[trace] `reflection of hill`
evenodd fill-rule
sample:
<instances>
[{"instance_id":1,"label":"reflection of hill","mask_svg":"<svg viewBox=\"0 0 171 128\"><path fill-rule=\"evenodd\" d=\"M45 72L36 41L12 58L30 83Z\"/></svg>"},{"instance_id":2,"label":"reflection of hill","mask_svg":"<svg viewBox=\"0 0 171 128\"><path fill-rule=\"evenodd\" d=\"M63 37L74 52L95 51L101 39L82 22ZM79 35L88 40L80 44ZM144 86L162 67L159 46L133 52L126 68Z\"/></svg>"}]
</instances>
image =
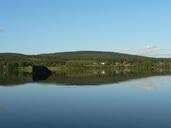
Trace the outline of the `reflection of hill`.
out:
<instances>
[{"instance_id":1,"label":"reflection of hill","mask_svg":"<svg viewBox=\"0 0 171 128\"><path fill-rule=\"evenodd\" d=\"M147 73L140 72L142 73L138 72L123 73L122 72L118 74L114 73L108 73L110 72L103 74L73 74L75 73L69 74L55 74L51 76L45 81L42 82L47 83L57 84L72 85L98 85L103 84L116 83L129 80L141 78L152 76L168 75L171 73L165 72L166 73L152 72L145 72Z\"/></svg>"},{"instance_id":2,"label":"reflection of hill","mask_svg":"<svg viewBox=\"0 0 171 128\"><path fill-rule=\"evenodd\" d=\"M108 71L90 71L78 72L70 71L72 72L55 73L45 80L43 81L40 82L42 83L57 84L64 85L97 85L104 84L115 83L129 80L142 78L152 76L169 75L171 74L168 70L148 71L143 70L139 71L130 71L128 70L127 72L123 71L112 71L114 72ZM3 86L7 86L18 85L32 82L32 75L27 73L21 73L3 74L1 72L0 77L0 85Z\"/></svg>"}]
</instances>

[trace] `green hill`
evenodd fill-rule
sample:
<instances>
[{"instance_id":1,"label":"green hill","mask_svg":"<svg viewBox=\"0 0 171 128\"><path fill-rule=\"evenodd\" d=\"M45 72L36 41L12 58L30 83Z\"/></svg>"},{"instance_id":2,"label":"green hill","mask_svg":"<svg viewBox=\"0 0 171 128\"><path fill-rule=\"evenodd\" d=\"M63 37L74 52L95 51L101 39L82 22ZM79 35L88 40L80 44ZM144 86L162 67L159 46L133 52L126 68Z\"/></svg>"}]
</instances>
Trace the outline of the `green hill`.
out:
<instances>
[{"instance_id":1,"label":"green hill","mask_svg":"<svg viewBox=\"0 0 171 128\"><path fill-rule=\"evenodd\" d=\"M165 63L169 64L171 59L162 58L158 58L146 57L134 55L125 54L112 52L108 52L92 51L75 51L73 52L64 52L47 54L29 55L20 54L14 53L0 53L0 63L16 63L22 66L33 65L43 65L48 66L65 65L69 63L77 63L86 64L91 63L89 64L95 63L99 63L104 62L109 65L109 64L124 63L134 64L147 62L156 63L158 62Z\"/></svg>"}]
</instances>

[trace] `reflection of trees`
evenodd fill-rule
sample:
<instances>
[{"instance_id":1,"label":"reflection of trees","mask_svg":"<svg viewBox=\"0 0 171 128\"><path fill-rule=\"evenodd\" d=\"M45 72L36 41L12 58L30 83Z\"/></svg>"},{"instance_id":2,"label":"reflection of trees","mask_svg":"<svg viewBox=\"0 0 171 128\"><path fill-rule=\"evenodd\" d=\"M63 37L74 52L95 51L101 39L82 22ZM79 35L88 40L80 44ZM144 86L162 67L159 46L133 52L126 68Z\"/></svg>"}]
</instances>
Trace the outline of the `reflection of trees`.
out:
<instances>
[{"instance_id":1,"label":"reflection of trees","mask_svg":"<svg viewBox=\"0 0 171 128\"><path fill-rule=\"evenodd\" d=\"M0 72L0 85L5 85L3 86L12 85L17 85L31 82L32 80L32 75L27 73L11 72L13 73L9 72L11 73L7 72Z\"/></svg>"},{"instance_id":2,"label":"reflection of trees","mask_svg":"<svg viewBox=\"0 0 171 128\"><path fill-rule=\"evenodd\" d=\"M141 78L152 76L167 75L171 73L169 72L162 72L151 70L134 70L129 70L125 71L125 70L110 71L106 71L102 70L104 71L95 71L91 73L92 72L80 72L82 73L76 72L72 72L66 73L68 72L62 73L58 73L54 74L51 76L45 81L44 82L48 83L73 85L95 85L102 84L115 83L119 82L124 81Z\"/></svg>"},{"instance_id":3,"label":"reflection of trees","mask_svg":"<svg viewBox=\"0 0 171 128\"><path fill-rule=\"evenodd\" d=\"M168 75L171 74L171 71L167 70L169 69L155 69L151 70L143 69L120 69L114 70L106 69L98 70L100 69L96 70L71 70L60 72L56 72L54 73L46 80L40 82L45 83L59 84L68 85L97 85L102 84L115 83L119 82L124 81L141 78L152 76ZM11 85L15 85L27 83L32 82L32 74L27 73L15 72L5 72L1 71L0 74L0 85L5 85L3 86Z\"/></svg>"}]
</instances>

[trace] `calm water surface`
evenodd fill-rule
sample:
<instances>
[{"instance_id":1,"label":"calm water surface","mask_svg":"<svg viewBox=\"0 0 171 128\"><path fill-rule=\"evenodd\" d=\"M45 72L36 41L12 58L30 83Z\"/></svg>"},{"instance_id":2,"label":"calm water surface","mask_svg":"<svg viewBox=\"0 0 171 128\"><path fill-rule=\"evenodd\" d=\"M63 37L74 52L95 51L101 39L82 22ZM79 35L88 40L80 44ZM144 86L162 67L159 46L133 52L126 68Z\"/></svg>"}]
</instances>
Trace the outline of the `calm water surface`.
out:
<instances>
[{"instance_id":1,"label":"calm water surface","mask_svg":"<svg viewBox=\"0 0 171 128\"><path fill-rule=\"evenodd\" d=\"M0 86L0 128L115 128L171 128L171 76L164 76L160 77L152 77L128 81L119 83L111 84L106 84L98 86L93 85L85 86L72 86L58 85L38 83L30 83L16 86L8 87Z\"/></svg>"}]
</instances>

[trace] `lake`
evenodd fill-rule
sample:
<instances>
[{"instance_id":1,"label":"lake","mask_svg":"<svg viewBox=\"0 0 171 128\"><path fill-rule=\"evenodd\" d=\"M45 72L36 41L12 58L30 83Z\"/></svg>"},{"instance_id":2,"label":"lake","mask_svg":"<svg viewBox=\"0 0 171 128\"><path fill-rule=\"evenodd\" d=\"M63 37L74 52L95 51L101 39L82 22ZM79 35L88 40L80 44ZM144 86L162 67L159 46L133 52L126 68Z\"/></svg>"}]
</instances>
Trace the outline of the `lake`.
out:
<instances>
[{"instance_id":1,"label":"lake","mask_svg":"<svg viewBox=\"0 0 171 128\"><path fill-rule=\"evenodd\" d=\"M92 79L89 83L84 80L90 80L90 78L84 77L83 76L73 80L68 77L60 77L56 82L52 82L51 78L44 82L41 81L37 82L31 82L29 76L24 76L28 78L16 81L15 77L5 77L9 82L0 82L0 128L115 128L171 128L171 76L167 75L161 76L153 76L127 79L117 78L120 80L113 80L109 77L105 76L105 80L102 76ZM100 80L106 81L104 83ZM21 79L21 76L17 77Z\"/></svg>"}]
</instances>

